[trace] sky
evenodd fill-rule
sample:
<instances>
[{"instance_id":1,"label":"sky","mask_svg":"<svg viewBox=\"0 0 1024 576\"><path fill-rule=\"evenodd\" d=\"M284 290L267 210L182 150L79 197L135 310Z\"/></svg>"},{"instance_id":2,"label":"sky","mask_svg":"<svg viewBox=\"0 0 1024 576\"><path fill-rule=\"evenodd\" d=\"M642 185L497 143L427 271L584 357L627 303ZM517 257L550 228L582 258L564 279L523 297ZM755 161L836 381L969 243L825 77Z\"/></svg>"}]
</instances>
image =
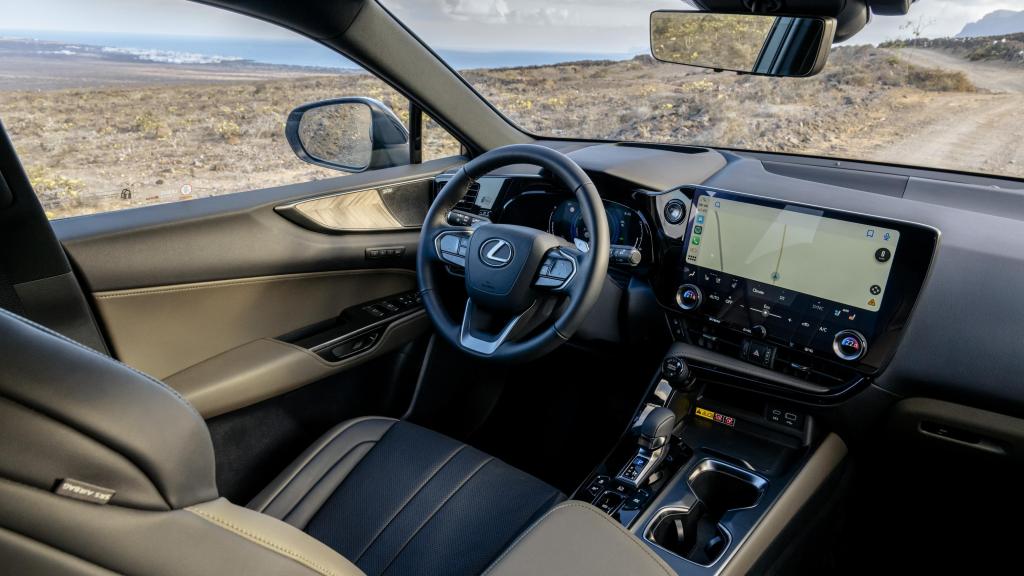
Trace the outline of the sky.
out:
<instances>
[{"instance_id":1,"label":"sky","mask_svg":"<svg viewBox=\"0 0 1024 576\"><path fill-rule=\"evenodd\" d=\"M539 51L589 53L638 53L648 51L648 12L662 8L688 8L683 0L381 0L383 4L432 46L439 49L479 51ZM270 39L295 38L294 33L254 19L182 0L0 0L1 30L65 30L100 33L219 36ZM925 29L925 36L955 35L964 25L996 9L1024 10L1024 0L920 0L912 6L909 18L930 23ZM877 17L849 43L874 43L907 36L898 28L907 21L907 17Z\"/></svg>"}]
</instances>

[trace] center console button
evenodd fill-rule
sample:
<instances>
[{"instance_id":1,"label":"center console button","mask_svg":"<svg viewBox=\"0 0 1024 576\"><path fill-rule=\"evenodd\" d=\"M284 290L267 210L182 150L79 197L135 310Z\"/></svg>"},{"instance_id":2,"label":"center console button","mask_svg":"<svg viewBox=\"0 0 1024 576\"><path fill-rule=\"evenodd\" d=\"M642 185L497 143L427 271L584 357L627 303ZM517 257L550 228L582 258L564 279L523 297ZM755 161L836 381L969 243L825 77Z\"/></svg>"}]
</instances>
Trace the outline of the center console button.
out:
<instances>
[{"instance_id":1,"label":"center console button","mask_svg":"<svg viewBox=\"0 0 1024 576\"><path fill-rule=\"evenodd\" d=\"M703 299L703 295L700 289L696 286L692 284L685 284L680 286L677 291L676 298L677 305L684 310L693 310L700 306Z\"/></svg>"},{"instance_id":2,"label":"center console button","mask_svg":"<svg viewBox=\"0 0 1024 576\"><path fill-rule=\"evenodd\" d=\"M835 334L833 341L833 351L840 359L848 361L856 361L863 357L867 348L867 342L864 336L855 330L841 330Z\"/></svg>"}]
</instances>

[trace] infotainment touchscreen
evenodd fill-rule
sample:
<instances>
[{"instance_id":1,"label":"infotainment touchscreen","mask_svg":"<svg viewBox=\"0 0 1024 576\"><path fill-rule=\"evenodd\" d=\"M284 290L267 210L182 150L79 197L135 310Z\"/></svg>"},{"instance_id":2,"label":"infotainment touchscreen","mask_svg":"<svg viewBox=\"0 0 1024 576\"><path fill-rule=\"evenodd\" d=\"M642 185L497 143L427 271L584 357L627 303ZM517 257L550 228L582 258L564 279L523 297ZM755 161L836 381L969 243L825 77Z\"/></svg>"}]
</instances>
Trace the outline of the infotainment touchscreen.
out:
<instances>
[{"instance_id":1,"label":"infotainment touchscreen","mask_svg":"<svg viewBox=\"0 0 1024 576\"><path fill-rule=\"evenodd\" d=\"M684 242L682 278L675 298L679 308L696 314L707 323L723 325L760 339L816 355L820 354L853 362L861 359L903 297L899 271L901 242L914 244L913 234L908 238L907 227L872 218L707 189L696 190Z\"/></svg>"},{"instance_id":2,"label":"infotainment touchscreen","mask_svg":"<svg viewBox=\"0 0 1024 576\"><path fill-rule=\"evenodd\" d=\"M814 296L869 311L878 311L885 294L893 255L899 243L899 230L824 217L820 211L791 206L782 209L729 199L700 195L695 214L692 218L686 263L755 281L767 286Z\"/></svg>"}]
</instances>

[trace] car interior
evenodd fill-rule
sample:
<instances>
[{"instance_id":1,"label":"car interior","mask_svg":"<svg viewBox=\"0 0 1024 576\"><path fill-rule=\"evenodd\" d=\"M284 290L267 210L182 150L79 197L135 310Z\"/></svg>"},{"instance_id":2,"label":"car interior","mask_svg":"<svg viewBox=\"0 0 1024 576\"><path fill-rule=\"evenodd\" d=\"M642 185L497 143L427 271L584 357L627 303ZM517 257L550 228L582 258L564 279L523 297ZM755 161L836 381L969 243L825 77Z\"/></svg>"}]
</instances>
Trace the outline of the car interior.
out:
<instances>
[{"instance_id":1,"label":"car interior","mask_svg":"<svg viewBox=\"0 0 1024 576\"><path fill-rule=\"evenodd\" d=\"M376 0L202 0L206 4L288 28L348 57L409 98L414 117L426 113L461 142L461 154L422 162L420 135L377 100L355 95L296 108L284 129L293 152L306 162L352 174L230 195L49 220L7 133L0 131L0 572L11 574L623 575L842 574L910 567L916 572L980 571L1015 559L1024 453L1024 179L859 161L691 145L537 137L517 128L390 11ZM753 2L702 0L693 14L780 15L746 74L807 77L828 69L829 47L875 18L907 13L912 2L863 0ZM312 142L346 105L362 115L366 162L341 161L347 151ZM655 59L678 62L687 54L651 41ZM708 62L709 69L739 70L733 63Z\"/></svg>"}]
</instances>

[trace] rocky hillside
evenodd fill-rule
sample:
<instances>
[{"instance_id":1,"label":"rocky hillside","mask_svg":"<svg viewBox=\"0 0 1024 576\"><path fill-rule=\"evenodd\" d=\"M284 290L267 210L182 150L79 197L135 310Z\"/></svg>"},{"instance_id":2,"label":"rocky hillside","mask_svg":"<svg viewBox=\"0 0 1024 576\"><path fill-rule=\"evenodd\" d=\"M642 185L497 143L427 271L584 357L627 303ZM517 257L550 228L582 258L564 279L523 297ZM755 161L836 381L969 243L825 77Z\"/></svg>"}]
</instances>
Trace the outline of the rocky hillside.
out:
<instances>
[{"instance_id":1,"label":"rocky hillside","mask_svg":"<svg viewBox=\"0 0 1024 576\"><path fill-rule=\"evenodd\" d=\"M966 24L957 37L964 38L969 38L991 36L1000 36L1024 32L1024 11L998 10L988 14L978 21Z\"/></svg>"}]
</instances>

